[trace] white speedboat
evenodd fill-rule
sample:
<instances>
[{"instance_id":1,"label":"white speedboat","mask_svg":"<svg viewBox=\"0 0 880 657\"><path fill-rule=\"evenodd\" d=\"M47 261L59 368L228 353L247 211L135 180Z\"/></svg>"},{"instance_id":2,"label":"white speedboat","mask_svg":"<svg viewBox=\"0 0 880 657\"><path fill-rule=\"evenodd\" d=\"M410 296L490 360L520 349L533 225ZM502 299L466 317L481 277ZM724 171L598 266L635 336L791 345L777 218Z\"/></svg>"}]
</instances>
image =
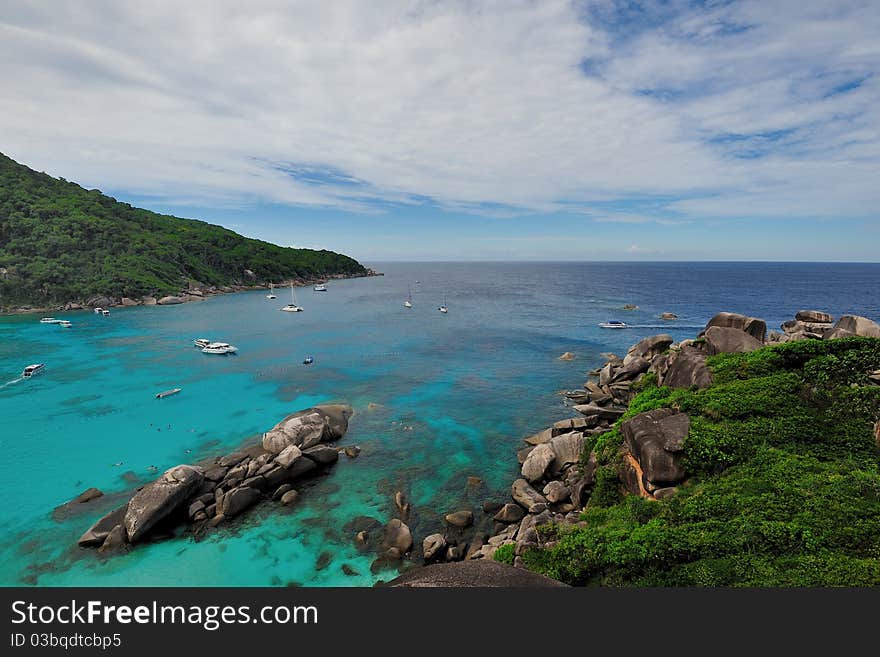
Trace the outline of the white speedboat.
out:
<instances>
[{"instance_id":1,"label":"white speedboat","mask_svg":"<svg viewBox=\"0 0 880 657\"><path fill-rule=\"evenodd\" d=\"M62 320L51 317L45 317L40 319L40 323L47 324L58 324L65 320Z\"/></svg>"},{"instance_id":2,"label":"white speedboat","mask_svg":"<svg viewBox=\"0 0 880 657\"><path fill-rule=\"evenodd\" d=\"M225 355L237 353L237 347L227 343L217 342L212 342L202 349L202 353L208 354Z\"/></svg>"},{"instance_id":3,"label":"white speedboat","mask_svg":"<svg viewBox=\"0 0 880 657\"><path fill-rule=\"evenodd\" d=\"M42 362L37 364L33 364L26 366L22 372L22 377L29 378L38 373L46 366Z\"/></svg>"},{"instance_id":4,"label":"white speedboat","mask_svg":"<svg viewBox=\"0 0 880 657\"><path fill-rule=\"evenodd\" d=\"M194 340L194 344L196 348L203 349L208 346L211 342L211 340L204 338L199 338Z\"/></svg>"},{"instance_id":5,"label":"white speedboat","mask_svg":"<svg viewBox=\"0 0 880 657\"><path fill-rule=\"evenodd\" d=\"M97 314L102 314L103 310L101 307L97 307L95 308L94 309L94 313Z\"/></svg>"},{"instance_id":6,"label":"white speedboat","mask_svg":"<svg viewBox=\"0 0 880 657\"><path fill-rule=\"evenodd\" d=\"M58 322L58 325L63 328L70 328L72 327L72 323L70 321L66 320L62 320Z\"/></svg>"},{"instance_id":7,"label":"white speedboat","mask_svg":"<svg viewBox=\"0 0 880 657\"><path fill-rule=\"evenodd\" d=\"M623 329L628 328L628 325L624 322L617 320L608 320L610 321L603 322L599 324L599 327L609 329Z\"/></svg>"},{"instance_id":8,"label":"white speedboat","mask_svg":"<svg viewBox=\"0 0 880 657\"><path fill-rule=\"evenodd\" d=\"M102 309L101 314L106 317L110 315L110 310L104 309Z\"/></svg>"},{"instance_id":9,"label":"white speedboat","mask_svg":"<svg viewBox=\"0 0 880 657\"><path fill-rule=\"evenodd\" d=\"M296 304L296 300L294 288L293 284L291 282L291 303L281 308L280 310L286 312L302 312L304 309Z\"/></svg>"},{"instance_id":10,"label":"white speedboat","mask_svg":"<svg viewBox=\"0 0 880 657\"><path fill-rule=\"evenodd\" d=\"M325 284L318 284L314 286L313 290L319 292L326 292L327 288Z\"/></svg>"}]
</instances>

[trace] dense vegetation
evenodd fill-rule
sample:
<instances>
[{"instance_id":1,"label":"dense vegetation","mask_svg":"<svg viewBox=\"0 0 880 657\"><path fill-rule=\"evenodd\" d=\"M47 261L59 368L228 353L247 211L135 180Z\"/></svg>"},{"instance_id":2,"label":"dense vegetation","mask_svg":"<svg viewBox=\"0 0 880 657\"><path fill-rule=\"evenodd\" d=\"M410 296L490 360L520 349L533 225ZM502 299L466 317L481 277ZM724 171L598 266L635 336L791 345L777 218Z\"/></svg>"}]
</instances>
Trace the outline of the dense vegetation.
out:
<instances>
[{"instance_id":1,"label":"dense vegetation","mask_svg":"<svg viewBox=\"0 0 880 657\"><path fill-rule=\"evenodd\" d=\"M595 438L589 448L596 451L600 465L597 481L583 517L586 526L561 529L543 528L546 539L559 541L553 548L526 552L523 560L532 569L573 584L625 586L690 585L725 586L855 586L880 584L880 475L873 426L880 416L880 387L868 379L868 373L880 369L880 339L852 338L828 341L797 341L744 354L724 354L708 359L716 383L706 390L671 390L650 381L633 400L625 418L658 407L677 407L691 416L691 430L684 447L689 480L676 496L659 502L621 494L616 472L622 440L617 429Z\"/></svg>"},{"instance_id":2,"label":"dense vegetation","mask_svg":"<svg viewBox=\"0 0 880 657\"><path fill-rule=\"evenodd\" d=\"M101 295L134 297L175 293L193 283L220 287L237 283L276 282L294 278L309 279L335 274L356 275L366 271L356 260L333 252L285 248L241 236L220 226L158 214L122 203L99 192L31 170L0 154L0 306L19 304L43 305ZM244 274L249 269L255 277Z\"/></svg>"}]
</instances>

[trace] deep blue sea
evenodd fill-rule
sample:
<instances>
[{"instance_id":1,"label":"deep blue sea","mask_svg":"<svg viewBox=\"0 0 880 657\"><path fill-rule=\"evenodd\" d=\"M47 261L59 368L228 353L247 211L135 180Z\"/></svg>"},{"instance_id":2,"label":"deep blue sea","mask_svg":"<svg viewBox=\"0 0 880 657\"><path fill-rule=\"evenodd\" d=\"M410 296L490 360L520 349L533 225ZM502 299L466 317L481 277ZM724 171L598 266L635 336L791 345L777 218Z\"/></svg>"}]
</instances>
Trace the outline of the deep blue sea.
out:
<instances>
[{"instance_id":1,"label":"deep blue sea","mask_svg":"<svg viewBox=\"0 0 880 657\"><path fill-rule=\"evenodd\" d=\"M290 298L284 288L272 302L262 290L219 296L197 304L113 309L109 318L82 311L54 314L74 322L71 330L39 323L40 314L0 317L0 475L3 513L0 517L0 584L120 586L260 586L264 585L367 586L396 573L370 571L371 556L358 553L345 523L362 514L384 521L392 517L394 490L404 490L416 509L415 540L443 526L440 514L506 495L517 468L514 452L523 437L571 413L559 391L579 387L607 350L619 353L645 335L669 331L677 340L693 336L719 309L762 316L773 329L803 307L880 318L880 264L715 263L373 263L386 276L330 282L326 294L301 287L296 296L305 313L278 312ZM359 444L363 454L353 461L344 457L290 509L266 504L198 543L187 537L138 547L129 554L105 560L74 545L80 534L136 486L154 478L147 467L165 468L228 451L298 409L329 401L349 402L357 410L343 444ZM60 521L52 518L52 509L92 485L108 493L90 512ZM206 356L191 345L197 336L227 341L240 347L237 357ZM30 380L16 381L22 368L32 362L46 362L46 372ZM638 327L620 331L602 330L597 323L616 318ZM155 392L181 386L177 396L157 401ZM657 320L663 310L678 314L677 323ZM320 570L315 563L323 551L333 556ZM574 361L557 360L565 350L577 355ZM414 308L402 307L411 286ZM483 480L477 489L467 484L469 475ZM300 364L307 353L316 359L311 367ZM449 314L436 311L446 296ZM638 304L638 311L621 310L626 303ZM345 576L343 563L360 573Z\"/></svg>"}]
</instances>

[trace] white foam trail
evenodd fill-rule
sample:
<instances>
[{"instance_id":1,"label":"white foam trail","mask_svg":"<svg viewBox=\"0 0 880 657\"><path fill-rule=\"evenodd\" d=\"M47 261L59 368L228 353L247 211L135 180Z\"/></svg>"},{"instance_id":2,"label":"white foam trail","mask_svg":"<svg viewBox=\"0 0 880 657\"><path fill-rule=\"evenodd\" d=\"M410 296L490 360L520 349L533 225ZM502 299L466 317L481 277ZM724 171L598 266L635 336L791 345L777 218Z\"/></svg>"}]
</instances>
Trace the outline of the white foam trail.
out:
<instances>
[{"instance_id":1,"label":"white foam trail","mask_svg":"<svg viewBox=\"0 0 880 657\"><path fill-rule=\"evenodd\" d=\"M9 381L0 386L0 390L1 389L19 382L25 379L23 378L25 377L19 377L17 378Z\"/></svg>"}]
</instances>

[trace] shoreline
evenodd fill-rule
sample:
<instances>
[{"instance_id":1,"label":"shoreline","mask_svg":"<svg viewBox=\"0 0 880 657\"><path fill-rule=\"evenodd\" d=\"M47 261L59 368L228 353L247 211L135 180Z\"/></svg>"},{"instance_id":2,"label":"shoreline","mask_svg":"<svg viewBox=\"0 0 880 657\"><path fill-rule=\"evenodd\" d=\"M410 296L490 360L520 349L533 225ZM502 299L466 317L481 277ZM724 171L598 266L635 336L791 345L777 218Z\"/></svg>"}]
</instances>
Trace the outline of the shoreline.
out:
<instances>
[{"instance_id":1,"label":"shoreline","mask_svg":"<svg viewBox=\"0 0 880 657\"><path fill-rule=\"evenodd\" d=\"M135 298L121 296L113 297L102 295L95 295L87 299L59 302L44 306L32 306L0 307L0 316L9 316L35 314L50 312L62 312L90 310L96 307L107 308L165 305L175 305L203 301L210 297L247 291L260 290L269 290L268 284L254 284L250 285L234 284L226 286L213 286L195 287L181 290L175 294L159 296L147 295ZM279 283L272 283L276 288L287 287L292 283L296 286L301 287L324 283L334 280L342 280L380 276L385 275L368 267L364 274L335 274L320 277L289 279Z\"/></svg>"},{"instance_id":2,"label":"shoreline","mask_svg":"<svg viewBox=\"0 0 880 657\"><path fill-rule=\"evenodd\" d=\"M764 320L725 311L715 315L695 337L676 342L668 333L648 336L631 345L623 358L610 353L602 366L589 372L582 389L564 392L574 416L565 417L525 439L515 455L520 467L506 500L487 499L480 508L435 511L445 522L415 544L399 567L400 575L387 584L393 586L426 586L449 585L450 573L460 572L484 578L483 586L497 586L491 564L499 562L530 572L522 558L528 551L554 548L564 527L586 527L583 517L593 496L607 496L612 489L619 495L639 497L653 503L675 496L693 477L682 454L690 429L690 416L679 410L646 411L632 416L630 404L647 380L672 388L690 390L710 388L714 382L706 358L719 354L736 354L797 341L826 341L857 336L880 338L880 326L868 318L845 314L835 322L830 314L820 311L801 311L775 331L768 331ZM601 437L614 431L620 432L623 442L614 465L609 465ZM874 439L880 446L880 418L874 426ZM880 385L880 370L875 375L874 385Z\"/></svg>"}]
</instances>

